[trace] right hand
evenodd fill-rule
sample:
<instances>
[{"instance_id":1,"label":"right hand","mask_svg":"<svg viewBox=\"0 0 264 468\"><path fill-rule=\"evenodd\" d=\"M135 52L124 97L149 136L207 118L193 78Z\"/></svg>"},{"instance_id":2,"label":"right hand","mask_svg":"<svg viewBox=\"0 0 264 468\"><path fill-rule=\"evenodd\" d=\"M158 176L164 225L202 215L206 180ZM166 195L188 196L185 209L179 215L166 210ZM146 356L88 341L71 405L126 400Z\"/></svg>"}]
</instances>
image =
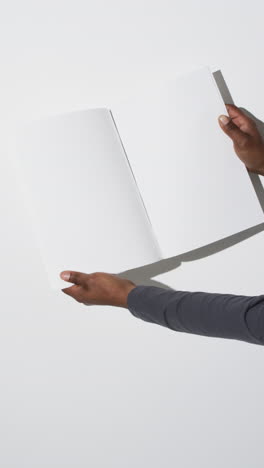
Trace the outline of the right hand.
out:
<instances>
[{"instance_id":1,"label":"right hand","mask_svg":"<svg viewBox=\"0 0 264 468\"><path fill-rule=\"evenodd\" d=\"M236 106L232 104L226 104L227 111L230 116L221 115L218 119L219 124L223 131L232 139L235 152L240 159L246 166L249 171L263 175L264 175L264 142L261 135L258 130L255 121L245 115L245 113Z\"/></svg>"}]
</instances>

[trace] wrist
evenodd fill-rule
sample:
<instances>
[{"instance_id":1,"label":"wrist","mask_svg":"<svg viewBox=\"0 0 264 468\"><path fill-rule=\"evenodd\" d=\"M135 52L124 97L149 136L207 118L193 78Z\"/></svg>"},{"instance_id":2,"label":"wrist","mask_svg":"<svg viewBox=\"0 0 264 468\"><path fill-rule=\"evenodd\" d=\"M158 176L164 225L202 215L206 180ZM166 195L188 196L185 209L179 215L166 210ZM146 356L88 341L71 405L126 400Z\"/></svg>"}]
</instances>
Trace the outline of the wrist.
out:
<instances>
[{"instance_id":1,"label":"wrist","mask_svg":"<svg viewBox=\"0 0 264 468\"><path fill-rule=\"evenodd\" d=\"M264 163L260 164L262 165L251 167L253 168L247 167L247 168L249 172L264 176Z\"/></svg>"},{"instance_id":2,"label":"wrist","mask_svg":"<svg viewBox=\"0 0 264 468\"><path fill-rule=\"evenodd\" d=\"M130 284L126 285L123 290L120 302L119 307L128 308L128 296L131 291L135 288L136 288L136 285L134 283L130 282Z\"/></svg>"},{"instance_id":3,"label":"wrist","mask_svg":"<svg viewBox=\"0 0 264 468\"><path fill-rule=\"evenodd\" d=\"M253 167L252 168L248 167L248 170L251 172L256 173L260 175L264 175L264 141L263 141L259 148L257 153L257 157L255 159L256 161Z\"/></svg>"}]
</instances>

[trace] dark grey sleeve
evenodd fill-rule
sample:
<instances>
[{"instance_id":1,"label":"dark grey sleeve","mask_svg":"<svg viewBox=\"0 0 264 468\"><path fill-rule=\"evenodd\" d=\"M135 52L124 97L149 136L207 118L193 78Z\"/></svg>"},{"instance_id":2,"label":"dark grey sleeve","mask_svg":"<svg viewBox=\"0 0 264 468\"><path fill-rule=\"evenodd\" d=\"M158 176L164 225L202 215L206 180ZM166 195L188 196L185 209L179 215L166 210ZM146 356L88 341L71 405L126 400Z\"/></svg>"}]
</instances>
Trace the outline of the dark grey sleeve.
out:
<instances>
[{"instance_id":1,"label":"dark grey sleeve","mask_svg":"<svg viewBox=\"0 0 264 468\"><path fill-rule=\"evenodd\" d=\"M157 287L149 286L137 286L129 292L127 301L129 311L137 318L169 328L176 331L201 335L212 337L217 337L240 340L256 344L264 345L264 295L256 296L245 296L226 294L181 291L169 290Z\"/></svg>"}]
</instances>

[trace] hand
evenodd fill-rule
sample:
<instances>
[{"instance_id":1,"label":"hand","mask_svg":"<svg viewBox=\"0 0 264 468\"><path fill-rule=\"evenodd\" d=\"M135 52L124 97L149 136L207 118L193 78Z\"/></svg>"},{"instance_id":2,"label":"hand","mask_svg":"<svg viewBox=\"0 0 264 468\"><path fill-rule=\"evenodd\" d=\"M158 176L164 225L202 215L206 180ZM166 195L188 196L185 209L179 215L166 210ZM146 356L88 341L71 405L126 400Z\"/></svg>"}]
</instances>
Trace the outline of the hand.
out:
<instances>
[{"instance_id":1,"label":"hand","mask_svg":"<svg viewBox=\"0 0 264 468\"><path fill-rule=\"evenodd\" d=\"M234 149L239 158L246 166L249 171L263 175L264 175L264 142L257 128L255 121L247 116L246 116L244 112L234 105L226 104L226 106L229 116L222 115L217 118L222 129L232 140Z\"/></svg>"},{"instance_id":2,"label":"hand","mask_svg":"<svg viewBox=\"0 0 264 468\"><path fill-rule=\"evenodd\" d=\"M94 304L95 305L109 305L127 308L127 299L128 293L137 286L132 282L128 280L119 278L118 275L99 272L88 274L72 271L64 271L60 273L60 277L66 281L75 284L71 286L61 290L66 294L70 296L77 301L86 305Z\"/></svg>"}]
</instances>

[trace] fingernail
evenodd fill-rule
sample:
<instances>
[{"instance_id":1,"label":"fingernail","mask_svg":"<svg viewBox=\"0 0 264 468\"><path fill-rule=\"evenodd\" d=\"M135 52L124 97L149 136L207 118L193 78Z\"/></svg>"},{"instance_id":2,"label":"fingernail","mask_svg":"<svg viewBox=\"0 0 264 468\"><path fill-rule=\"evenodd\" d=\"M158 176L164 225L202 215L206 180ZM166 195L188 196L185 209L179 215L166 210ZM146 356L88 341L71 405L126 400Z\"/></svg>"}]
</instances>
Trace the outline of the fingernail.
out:
<instances>
[{"instance_id":1,"label":"fingernail","mask_svg":"<svg viewBox=\"0 0 264 468\"><path fill-rule=\"evenodd\" d=\"M222 114L219 118L220 121L225 125L227 125L230 120L227 116L223 115Z\"/></svg>"},{"instance_id":2,"label":"fingernail","mask_svg":"<svg viewBox=\"0 0 264 468\"><path fill-rule=\"evenodd\" d=\"M66 272L62 272L61 271L60 276L63 280L69 280L70 277L70 273L65 271Z\"/></svg>"}]
</instances>

